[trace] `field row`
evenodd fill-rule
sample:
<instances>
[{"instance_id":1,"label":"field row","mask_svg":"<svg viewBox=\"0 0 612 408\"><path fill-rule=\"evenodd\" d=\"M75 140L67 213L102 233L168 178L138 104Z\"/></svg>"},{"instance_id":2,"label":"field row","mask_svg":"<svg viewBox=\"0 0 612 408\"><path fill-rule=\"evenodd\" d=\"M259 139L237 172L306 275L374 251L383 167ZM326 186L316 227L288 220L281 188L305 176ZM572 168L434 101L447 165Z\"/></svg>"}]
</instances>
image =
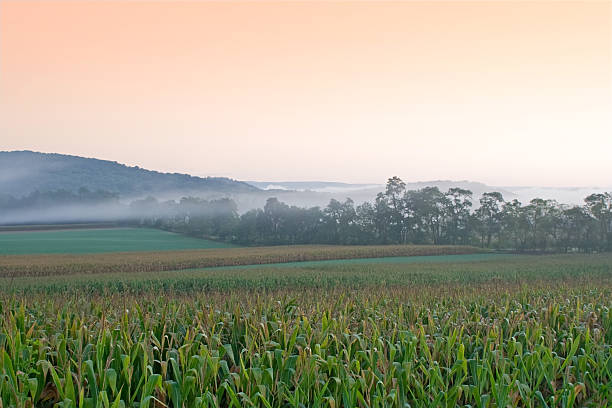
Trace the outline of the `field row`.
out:
<instances>
[{"instance_id":1,"label":"field row","mask_svg":"<svg viewBox=\"0 0 612 408\"><path fill-rule=\"evenodd\" d=\"M398 262L393 258L370 260L327 261L286 264L241 266L142 273L113 273L58 275L35 278L28 277L0 278L5 292L52 294L56 293L101 294L108 296L114 293L173 293L181 296L188 293L219 292L241 290L257 293L281 289L293 290L310 288L327 289L337 288L356 289L367 287L429 287L452 288L459 286L472 287L485 284L496 285L530 286L540 282L548 282L580 284L603 284L612 279L612 255L509 256L484 254L471 255L416 257L421 262ZM449 263L446 258L453 258Z\"/></svg>"},{"instance_id":2,"label":"field row","mask_svg":"<svg viewBox=\"0 0 612 408\"><path fill-rule=\"evenodd\" d=\"M483 252L478 248L463 246L433 246L396 245L392 246L287 246L171 251L86 254L10 255L0 256L0 278L22 277L27 276L32 277L79 274L90 274L124 272L153 272L211 267L277 263L322 260L386 257L461 254L469 254Z\"/></svg>"},{"instance_id":3,"label":"field row","mask_svg":"<svg viewBox=\"0 0 612 408\"><path fill-rule=\"evenodd\" d=\"M8 297L0 302L3 317L0 329L0 395L4 406L119 407L435 407L606 407L611 403L612 286L609 279L603 284L594 285L552 281L540 282L528 289L515 284L435 287L346 289L342 287L272 290L261 295L240 291L168 296L162 293L89 297L75 294L63 297L33 296L23 299Z\"/></svg>"}]
</instances>

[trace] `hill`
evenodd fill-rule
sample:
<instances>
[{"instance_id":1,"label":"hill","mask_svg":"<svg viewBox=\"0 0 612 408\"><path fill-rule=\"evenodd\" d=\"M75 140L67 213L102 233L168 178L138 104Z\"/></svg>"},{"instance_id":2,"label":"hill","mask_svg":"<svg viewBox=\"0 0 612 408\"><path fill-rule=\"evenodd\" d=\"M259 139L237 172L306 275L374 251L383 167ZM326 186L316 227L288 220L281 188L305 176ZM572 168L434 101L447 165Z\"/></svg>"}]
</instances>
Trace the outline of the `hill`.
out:
<instances>
[{"instance_id":1,"label":"hill","mask_svg":"<svg viewBox=\"0 0 612 408\"><path fill-rule=\"evenodd\" d=\"M229 194L257 192L258 188L246 183L222 177L196 177L185 174L173 173L164 173L130 166L111 161L52 153L43 153L28 151L1 151L0 156L0 193L21 197L34 191L49 191L58 190L77 191L83 187L92 191L99 190L109 191L125 196L166 193L170 192L183 193L224 193Z\"/></svg>"}]
</instances>

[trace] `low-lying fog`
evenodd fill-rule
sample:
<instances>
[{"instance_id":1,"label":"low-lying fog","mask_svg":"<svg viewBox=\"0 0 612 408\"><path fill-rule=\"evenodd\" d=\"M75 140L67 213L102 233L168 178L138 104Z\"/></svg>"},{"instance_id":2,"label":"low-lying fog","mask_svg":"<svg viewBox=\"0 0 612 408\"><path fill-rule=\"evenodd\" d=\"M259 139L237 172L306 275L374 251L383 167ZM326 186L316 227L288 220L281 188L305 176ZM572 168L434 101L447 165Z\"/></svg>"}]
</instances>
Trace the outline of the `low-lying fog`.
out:
<instances>
[{"instance_id":1,"label":"low-lying fog","mask_svg":"<svg viewBox=\"0 0 612 408\"><path fill-rule=\"evenodd\" d=\"M251 182L263 191L245 194L203 193L195 191L179 192L175 191L156 194L153 200L148 201L146 196L120 197L96 203L69 203L55 204L47 202L39 203L30 206L10 204L0 196L0 225L125 221L148 217L161 217L176 216L178 203L183 197L191 196L206 200L217 200L228 197L235 202L238 213L243 213L254 208L263 208L268 198L275 197L286 204L302 207L325 207L331 199L342 201L349 197L357 204L367 201L373 201L378 193L384 190L384 185L349 184L339 183L311 182ZM507 201L517 199L525 204L534 198L554 199L561 203L571 205L582 205L585 197L590 194L611 190L599 188L494 187L479 183L467 182L438 181L406 184L407 189L414 190L429 186L436 186L443 192L454 186L472 190L474 209L478 204L478 199L484 192L497 191L501 192ZM192 211L198 211L195 205Z\"/></svg>"}]
</instances>

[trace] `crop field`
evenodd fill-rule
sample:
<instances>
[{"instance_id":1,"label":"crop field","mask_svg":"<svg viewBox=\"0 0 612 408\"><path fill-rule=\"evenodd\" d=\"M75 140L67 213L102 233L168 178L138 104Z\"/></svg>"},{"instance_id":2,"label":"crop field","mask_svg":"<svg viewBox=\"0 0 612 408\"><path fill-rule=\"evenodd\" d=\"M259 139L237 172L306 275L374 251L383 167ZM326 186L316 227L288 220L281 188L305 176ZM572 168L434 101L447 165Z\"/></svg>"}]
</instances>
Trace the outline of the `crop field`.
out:
<instances>
[{"instance_id":1,"label":"crop field","mask_svg":"<svg viewBox=\"0 0 612 408\"><path fill-rule=\"evenodd\" d=\"M0 406L5 407L433 407L612 407L612 255L500 256L481 254L426 258L319 262L120 273L57 273L38 277L18 276L0 278Z\"/></svg>"},{"instance_id":2,"label":"crop field","mask_svg":"<svg viewBox=\"0 0 612 408\"><path fill-rule=\"evenodd\" d=\"M160 251L194 249L221 248L232 247L231 245L213 241L189 237L182 235L154 229L142 228L88 228L83 229L47 230L33 230L0 232L0 255L33 254L77 254L146 251Z\"/></svg>"},{"instance_id":3,"label":"crop field","mask_svg":"<svg viewBox=\"0 0 612 408\"><path fill-rule=\"evenodd\" d=\"M364 258L397 257L444 255L477 254L484 252L477 248L466 246L391 245L387 246L350 246L306 245L304 246L285 246L168 251L83 254L62 254L10 255L0 256L0 277L39 276L74 274L82 274L172 271L176 270L211 267L313 261Z\"/></svg>"}]
</instances>

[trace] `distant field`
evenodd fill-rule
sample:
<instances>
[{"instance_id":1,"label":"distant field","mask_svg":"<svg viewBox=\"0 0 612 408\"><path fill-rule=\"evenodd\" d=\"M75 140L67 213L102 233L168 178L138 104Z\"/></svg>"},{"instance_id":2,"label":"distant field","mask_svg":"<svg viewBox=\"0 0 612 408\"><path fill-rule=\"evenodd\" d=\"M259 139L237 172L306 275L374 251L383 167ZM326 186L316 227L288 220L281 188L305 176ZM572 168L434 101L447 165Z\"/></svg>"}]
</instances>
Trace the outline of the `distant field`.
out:
<instances>
[{"instance_id":1,"label":"distant field","mask_svg":"<svg viewBox=\"0 0 612 408\"><path fill-rule=\"evenodd\" d=\"M310 261L252 265L225 266L177 270L137 272L102 272L93 274L85 272L39 276L35 279L27 275L17 275L13 278L0 277L0 284L11 290L24 293L109 293L138 293L149 294L159 292L176 295L180 293L217 292L240 290L267 291L345 288L360 289L371 287L436 287L440 288L473 287L480 285L509 285L530 287L537 284L593 283L609 286L612 281L612 256L608 254L602 255L565 255L543 256L482 254L420 256Z\"/></svg>"},{"instance_id":2,"label":"distant field","mask_svg":"<svg viewBox=\"0 0 612 408\"><path fill-rule=\"evenodd\" d=\"M564 255L542 256L486 254L466 254L462 255L449 255L328 260L228 266L159 271L129 272L115 271L92 273L86 271L64 274L37 275L36 280L27 274L17 274L12 278L0 275L0 283L14 291L51 293L60 292L92 293L152 293L160 291L174 293L196 293L201 291L264 290L329 288L397 287L444 287L509 284L529 287L537 283L548 282L594 283L609 285L612 281L612 255Z\"/></svg>"},{"instance_id":3,"label":"distant field","mask_svg":"<svg viewBox=\"0 0 612 408\"><path fill-rule=\"evenodd\" d=\"M155 229L137 228L111 228L97 229L75 229L40 231L22 231L0 232L0 255L53 254L77 254L146 251L164 251L194 249L227 248L233 246L228 244L190 237Z\"/></svg>"},{"instance_id":4,"label":"distant field","mask_svg":"<svg viewBox=\"0 0 612 408\"><path fill-rule=\"evenodd\" d=\"M464 255L482 253L482 249L465 246L399 245L377 246L344 246L304 245L298 246L254 247L193 250L108 253L89 254L67 253L60 254L14 255L0 256L0 277L41 276L110 273L153 272L229 266L270 264L279 263L370 258L427 256ZM128 251L124 248L119 250Z\"/></svg>"}]
</instances>

